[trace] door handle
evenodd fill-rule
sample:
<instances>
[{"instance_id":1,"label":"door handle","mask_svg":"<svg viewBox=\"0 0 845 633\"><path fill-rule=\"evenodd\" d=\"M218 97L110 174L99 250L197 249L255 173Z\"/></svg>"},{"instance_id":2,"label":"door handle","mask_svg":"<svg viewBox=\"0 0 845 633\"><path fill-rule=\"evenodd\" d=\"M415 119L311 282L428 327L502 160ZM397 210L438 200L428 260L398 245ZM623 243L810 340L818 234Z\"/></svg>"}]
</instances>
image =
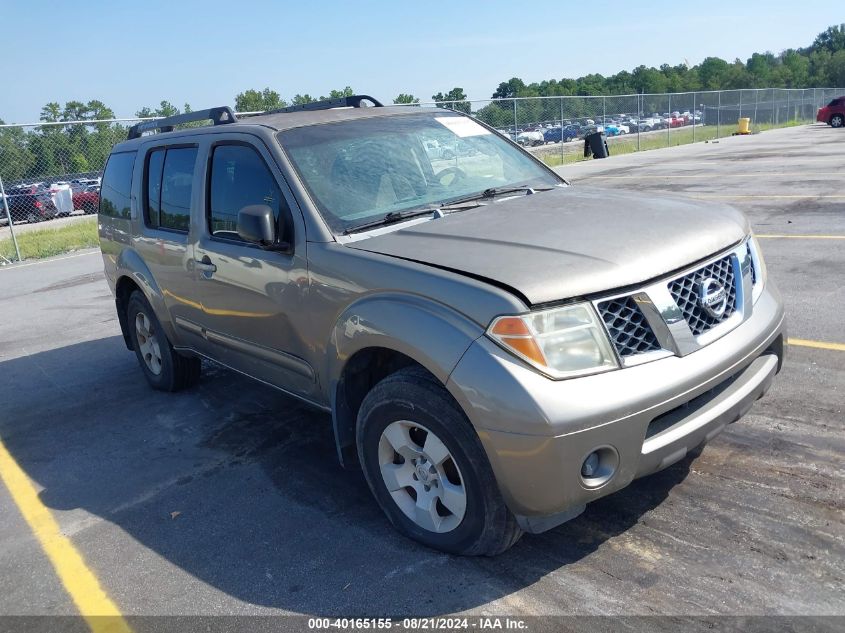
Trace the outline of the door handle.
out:
<instances>
[{"instance_id":1,"label":"door handle","mask_svg":"<svg viewBox=\"0 0 845 633\"><path fill-rule=\"evenodd\" d=\"M216 265L202 262L198 262L194 264L196 269L203 272L207 272L211 273L216 272L217 268Z\"/></svg>"},{"instance_id":2,"label":"door handle","mask_svg":"<svg viewBox=\"0 0 845 633\"><path fill-rule=\"evenodd\" d=\"M217 271L217 266L213 264L208 256L204 256L202 260L194 263L194 267L201 272L206 276L210 276L212 274Z\"/></svg>"}]
</instances>

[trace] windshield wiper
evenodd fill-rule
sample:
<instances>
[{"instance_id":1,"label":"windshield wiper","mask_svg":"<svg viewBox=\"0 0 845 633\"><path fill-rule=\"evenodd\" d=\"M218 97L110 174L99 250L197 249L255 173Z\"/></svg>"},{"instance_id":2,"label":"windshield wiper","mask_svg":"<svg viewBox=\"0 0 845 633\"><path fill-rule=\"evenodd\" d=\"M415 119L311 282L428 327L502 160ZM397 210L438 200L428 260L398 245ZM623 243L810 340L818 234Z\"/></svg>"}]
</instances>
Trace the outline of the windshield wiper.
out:
<instances>
[{"instance_id":1,"label":"windshield wiper","mask_svg":"<svg viewBox=\"0 0 845 633\"><path fill-rule=\"evenodd\" d=\"M391 224L415 217L434 214L437 210L429 209L402 211L392 211L378 219L351 227L343 231L347 235L372 228Z\"/></svg>"},{"instance_id":2,"label":"windshield wiper","mask_svg":"<svg viewBox=\"0 0 845 633\"><path fill-rule=\"evenodd\" d=\"M490 199L494 197L511 193L524 192L528 195L551 190L554 187L546 187L540 188L524 186L513 186L515 187L497 188L489 188L479 193L453 200L439 208L443 210L448 210L467 202Z\"/></svg>"}]
</instances>

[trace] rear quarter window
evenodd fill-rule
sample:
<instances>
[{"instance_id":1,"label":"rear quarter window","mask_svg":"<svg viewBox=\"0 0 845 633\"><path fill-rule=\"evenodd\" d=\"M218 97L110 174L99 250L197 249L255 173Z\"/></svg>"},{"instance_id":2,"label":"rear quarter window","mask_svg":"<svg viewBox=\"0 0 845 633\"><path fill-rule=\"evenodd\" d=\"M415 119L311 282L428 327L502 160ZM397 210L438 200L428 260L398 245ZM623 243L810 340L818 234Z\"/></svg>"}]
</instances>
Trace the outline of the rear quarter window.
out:
<instances>
[{"instance_id":1,"label":"rear quarter window","mask_svg":"<svg viewBox=\"0 0 845 633\"><path fill-rule=\"evenodd\" d=\"M100 194L100 200L99 213L106 216L129 219L131 214L131 195L132 177L136 155L136 151L111 154L109 158L104 172Z\"/></svg>"}]
</instances>

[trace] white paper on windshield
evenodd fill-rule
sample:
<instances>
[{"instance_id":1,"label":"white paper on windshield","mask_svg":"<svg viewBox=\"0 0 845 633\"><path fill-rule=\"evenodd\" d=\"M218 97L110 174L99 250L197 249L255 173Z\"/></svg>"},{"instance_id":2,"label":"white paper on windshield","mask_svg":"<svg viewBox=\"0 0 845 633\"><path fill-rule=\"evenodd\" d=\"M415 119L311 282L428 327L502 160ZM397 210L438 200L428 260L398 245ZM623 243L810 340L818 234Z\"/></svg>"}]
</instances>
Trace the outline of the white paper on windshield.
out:
<instances>
[{"instance_id":1,"label":"white paper on windshield","mask_svg":"<svg viewBox=\"0 0 845 633\"><path fill-rule=\"evenodd\" d=\"M453 116L449 117L435 117L435 120L450 130L457 136L462 138L490 134L491 132L470 118L459 116Z\"/></svg>"}]
</instances>

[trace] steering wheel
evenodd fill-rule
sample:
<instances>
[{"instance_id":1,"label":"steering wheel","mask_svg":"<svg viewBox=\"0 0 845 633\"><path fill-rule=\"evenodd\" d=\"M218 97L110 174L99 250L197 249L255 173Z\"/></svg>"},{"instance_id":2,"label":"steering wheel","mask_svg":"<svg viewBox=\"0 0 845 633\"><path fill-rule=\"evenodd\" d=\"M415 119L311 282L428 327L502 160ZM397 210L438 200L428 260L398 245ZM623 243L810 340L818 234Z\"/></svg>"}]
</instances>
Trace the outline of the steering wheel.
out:
<instances>
[{"instance_id":1,"label":"steering wheel","mask_svg":"<svg viewBox=\"0 0 845 633\"><path fill-rule=\"evenodd\" d=\"M437 173L436 177L441 185L445 187L451 187L462 181L466 178L466 173L460 168L452 166L453 167L448 167ZM451 174L452 178L446 182L444 182L444 178L450 176Z\"/></svg>"}]
</instances>

